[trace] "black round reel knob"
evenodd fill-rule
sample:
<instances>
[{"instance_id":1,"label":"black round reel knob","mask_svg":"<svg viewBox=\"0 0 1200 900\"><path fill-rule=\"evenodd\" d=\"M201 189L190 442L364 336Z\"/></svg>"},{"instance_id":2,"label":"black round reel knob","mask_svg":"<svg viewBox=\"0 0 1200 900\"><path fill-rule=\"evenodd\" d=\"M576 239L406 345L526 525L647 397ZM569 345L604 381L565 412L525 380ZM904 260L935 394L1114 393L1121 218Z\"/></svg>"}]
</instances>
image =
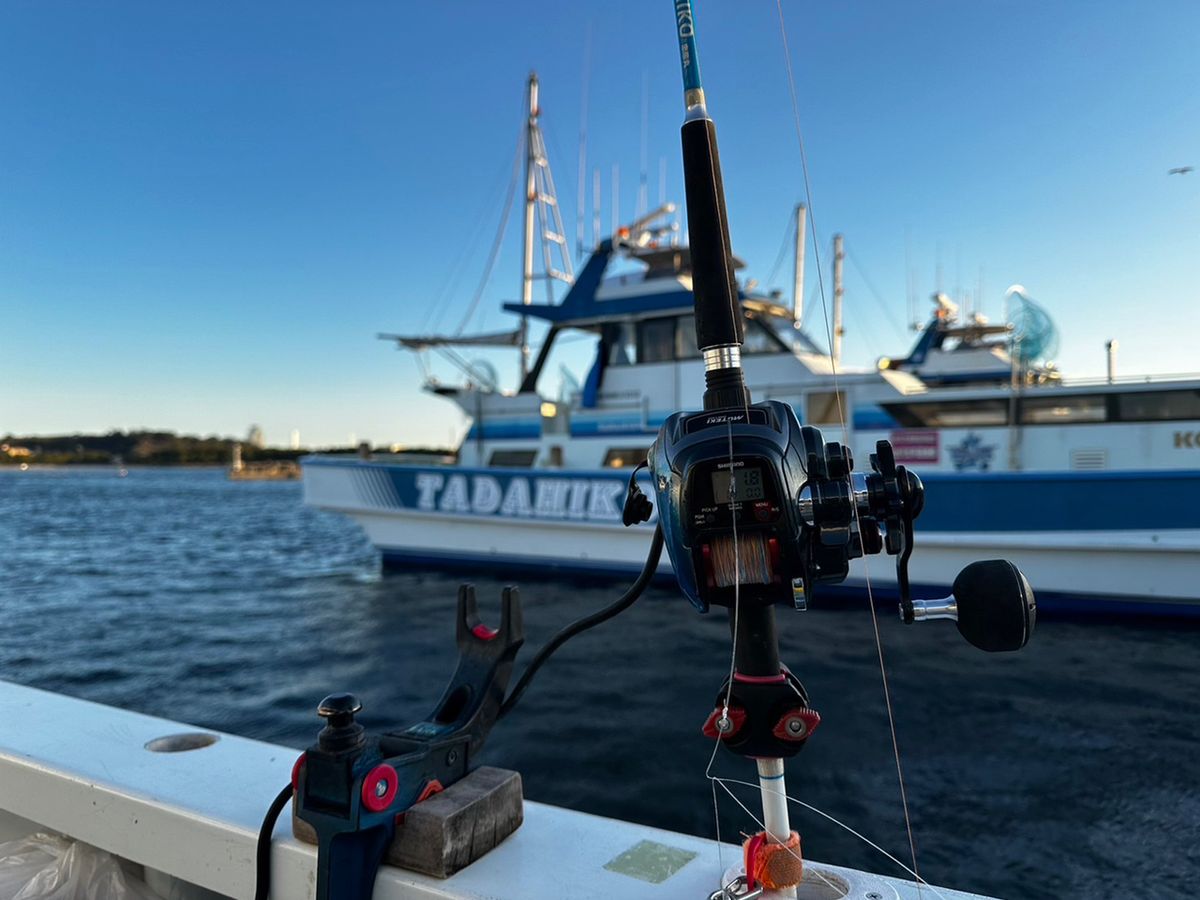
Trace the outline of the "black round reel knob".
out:
<instances>
[{"instance_id":1,"label":"black round reel knob","mask_svg":"<svg viewBox=\"0 0 1200 900\"><path fill-rule=\"evenodd\" d=\"M955 580L952 595L942 599L913 601L913 621L937 619L954 619L963 637L974 646L989 652L1015 651L1025 647L1036 624L1036 599L1029 582L1016 566L1008 560L996 559L971 563L962 570Z\"/></svg>"},{"instance_id":2,"label":"black round reel knob","mask_svg":"<svg viewBox=\"0 0 1200 900\"><path fill-rule=\"evenodd\" d=\"M1036 598L1028 581L1012 561L997 559L971 563L962 570L956 578L952 588L957 608L957 626L962 636L975 646L989 652L1015 651L1024 647L1032 634L1036 621Z\"/></svg>"}]
</instances>

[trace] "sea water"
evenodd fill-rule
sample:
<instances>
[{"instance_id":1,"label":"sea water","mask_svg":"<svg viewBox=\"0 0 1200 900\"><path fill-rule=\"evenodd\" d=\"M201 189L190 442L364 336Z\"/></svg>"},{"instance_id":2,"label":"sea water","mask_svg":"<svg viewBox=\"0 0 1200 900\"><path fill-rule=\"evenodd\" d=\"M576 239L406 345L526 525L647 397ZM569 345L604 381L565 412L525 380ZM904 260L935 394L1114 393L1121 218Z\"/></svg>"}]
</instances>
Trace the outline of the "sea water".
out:
<instances>
[{"instance_id":1,"label":"sea water","mask_svg":"<svg viewBox=\"0 0 1200 900\"><path fill-rule=\"evenodd\" d=\"M427 715L454 667L454 605L461 576L430 570L381 575L378 556L352 522L303 507L297 483L228 482L221 471L130 468L125 478L116 470L0 470L0 679L301 748L320 727L314 707L325 694L342 689L359 694L368 727L403 725ZM1200 629L1175 623L1044 621L1020 654L989 655L968 646L947 621L907 629L882 609L879 620L920 872L931 882L1009 898L1193 897L1200 840ZM493 730L486 761L522 771L528 798L700 835L715 835L712 791L704 773L713 746L699 733L729 667L729 631L723 612L701 616L671 590L656 586L621 617L569 642L545 666L516 710ZM782 657L806 686L823 722L803 752L787 764L789 793L855 828L905 862L910 858L871 617L864 599L841 608L779 613ZM624 587L620 581L530 578L522 583L527 659L558 627L612 601ZM817 815L793 806L792 821L810 858L892 874L903 874L872 849ZM758 827L723 794L719 806L723 839ZM483 616L495 620L503 580L475 575ZM752 764L721 754L717 773L753 781Z\"/></svg>"}]
</instances>

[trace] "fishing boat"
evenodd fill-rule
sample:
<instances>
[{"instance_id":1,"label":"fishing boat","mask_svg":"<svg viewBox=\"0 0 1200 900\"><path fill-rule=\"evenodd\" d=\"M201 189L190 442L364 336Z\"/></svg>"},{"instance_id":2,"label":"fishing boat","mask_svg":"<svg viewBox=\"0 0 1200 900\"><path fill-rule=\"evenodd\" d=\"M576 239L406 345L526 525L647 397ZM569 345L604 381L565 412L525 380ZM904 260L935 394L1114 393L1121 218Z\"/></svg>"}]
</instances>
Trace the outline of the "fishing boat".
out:
<instances>
[{"instance_id":1,"label":"fishing boat","mask_svg":"<svg viewBox=\"0 0 1200 900\"><path fill-rule=\"evenodd\" d=\"M1200 377L1067 379L1045 360L1056 336L1043 310L1017 285L1008 293L1014 321L991 325L974 317L960 323L954 303L939 294L934 315L906 357L883 360L871 371L841 365L842 238L834 238L832 324L824 341L801 316L805 229L802 206L797 211L794 303L739 280L746 372L753 395L788 402L804 424L844 429L843 442L862 460L879 439L890 440L901 464L919 465L930 494L920 526L924 552L913 573L917 582L933 590L948 587L940 576L979 556L1002 550L1036 581L1046 610L1193 616L1200 614L1200 586L1194 567L1200 532ZM424 565L625 574L636 571L645 535L622 527L619 504L631 470L642 462L662 421L703 385L704 364L695 348L690 248L679 242L669 203L598 241L576 276L569 258L539 124L536 79L532 77L527 108L522 300L503 304L518 324L508 332L467 335L380 335L415 353L442 352L466 373L460 385L429 377L423 388L455 405L470 422L453 466L425 466L382 455L367 459L317 455L303 459L306 503L347 515L360 524L388 567ZM555 399L546 362L558 344L573 333L595 341L593 363L579 388ZM504 347L520 355L520 383L510 391L465 354L481 347ZM535 232L542 234L544 272L534 272ZM530 322L545 329L537 354L530 354ZM869 574L858 565L847 585L860 590ZM547 282L547 303L533 303L533 284ZM895 582L879 571L870 576L885 592ZM566 289L555 301L553 285Z\"/></svg>"}]
</instances>

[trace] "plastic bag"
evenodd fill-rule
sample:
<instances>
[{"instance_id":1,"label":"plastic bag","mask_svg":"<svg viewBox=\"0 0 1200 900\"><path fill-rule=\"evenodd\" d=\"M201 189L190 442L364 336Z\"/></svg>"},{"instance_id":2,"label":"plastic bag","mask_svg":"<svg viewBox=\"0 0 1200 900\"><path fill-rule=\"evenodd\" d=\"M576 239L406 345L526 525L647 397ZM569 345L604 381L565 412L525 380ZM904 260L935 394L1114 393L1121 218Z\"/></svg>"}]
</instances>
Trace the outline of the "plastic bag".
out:
<instances>
[{"instance_id":1,"label":"plastic bag","mask_svg":"<svg viewBox=\"0 0 1200 900\"><path fill-rule=\"evenodd\" d=\"M0 845L0 900L162 900L144 882L127 874L115 857L94 847L58 836L40 833Z\"/></svg>"}]
</instances>

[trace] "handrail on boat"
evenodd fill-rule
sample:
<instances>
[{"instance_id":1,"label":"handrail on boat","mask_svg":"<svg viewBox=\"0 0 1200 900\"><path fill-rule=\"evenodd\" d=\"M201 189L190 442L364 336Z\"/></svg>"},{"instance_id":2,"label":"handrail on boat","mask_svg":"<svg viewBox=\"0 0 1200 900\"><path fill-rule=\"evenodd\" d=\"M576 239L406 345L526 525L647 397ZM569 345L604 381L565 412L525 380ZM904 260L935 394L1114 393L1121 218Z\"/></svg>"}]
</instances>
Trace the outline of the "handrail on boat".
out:
<instances>
[{"instance_id":1,"label":"handrail on boat","mask_svg":"<svg viewBox=\"0 0 1200 900\"><path fill-rule=\"evenodd\" d=\"M1193 383L1200 385L1200 373L1163 374L1117 376L1110 379L1104 376L1063 378L1031 385L1021 384L1022 391L1041 392L1087 387L1130 386L1145 384L1161 385L1176 382L1184 384ZM919 396L935 392L940 395L952 393L967 393L1008 388L1008 382L997 382L991 385L975 383L935 385L922 384L900 391L905 396Z\"/></svg>"}]
</instances>

